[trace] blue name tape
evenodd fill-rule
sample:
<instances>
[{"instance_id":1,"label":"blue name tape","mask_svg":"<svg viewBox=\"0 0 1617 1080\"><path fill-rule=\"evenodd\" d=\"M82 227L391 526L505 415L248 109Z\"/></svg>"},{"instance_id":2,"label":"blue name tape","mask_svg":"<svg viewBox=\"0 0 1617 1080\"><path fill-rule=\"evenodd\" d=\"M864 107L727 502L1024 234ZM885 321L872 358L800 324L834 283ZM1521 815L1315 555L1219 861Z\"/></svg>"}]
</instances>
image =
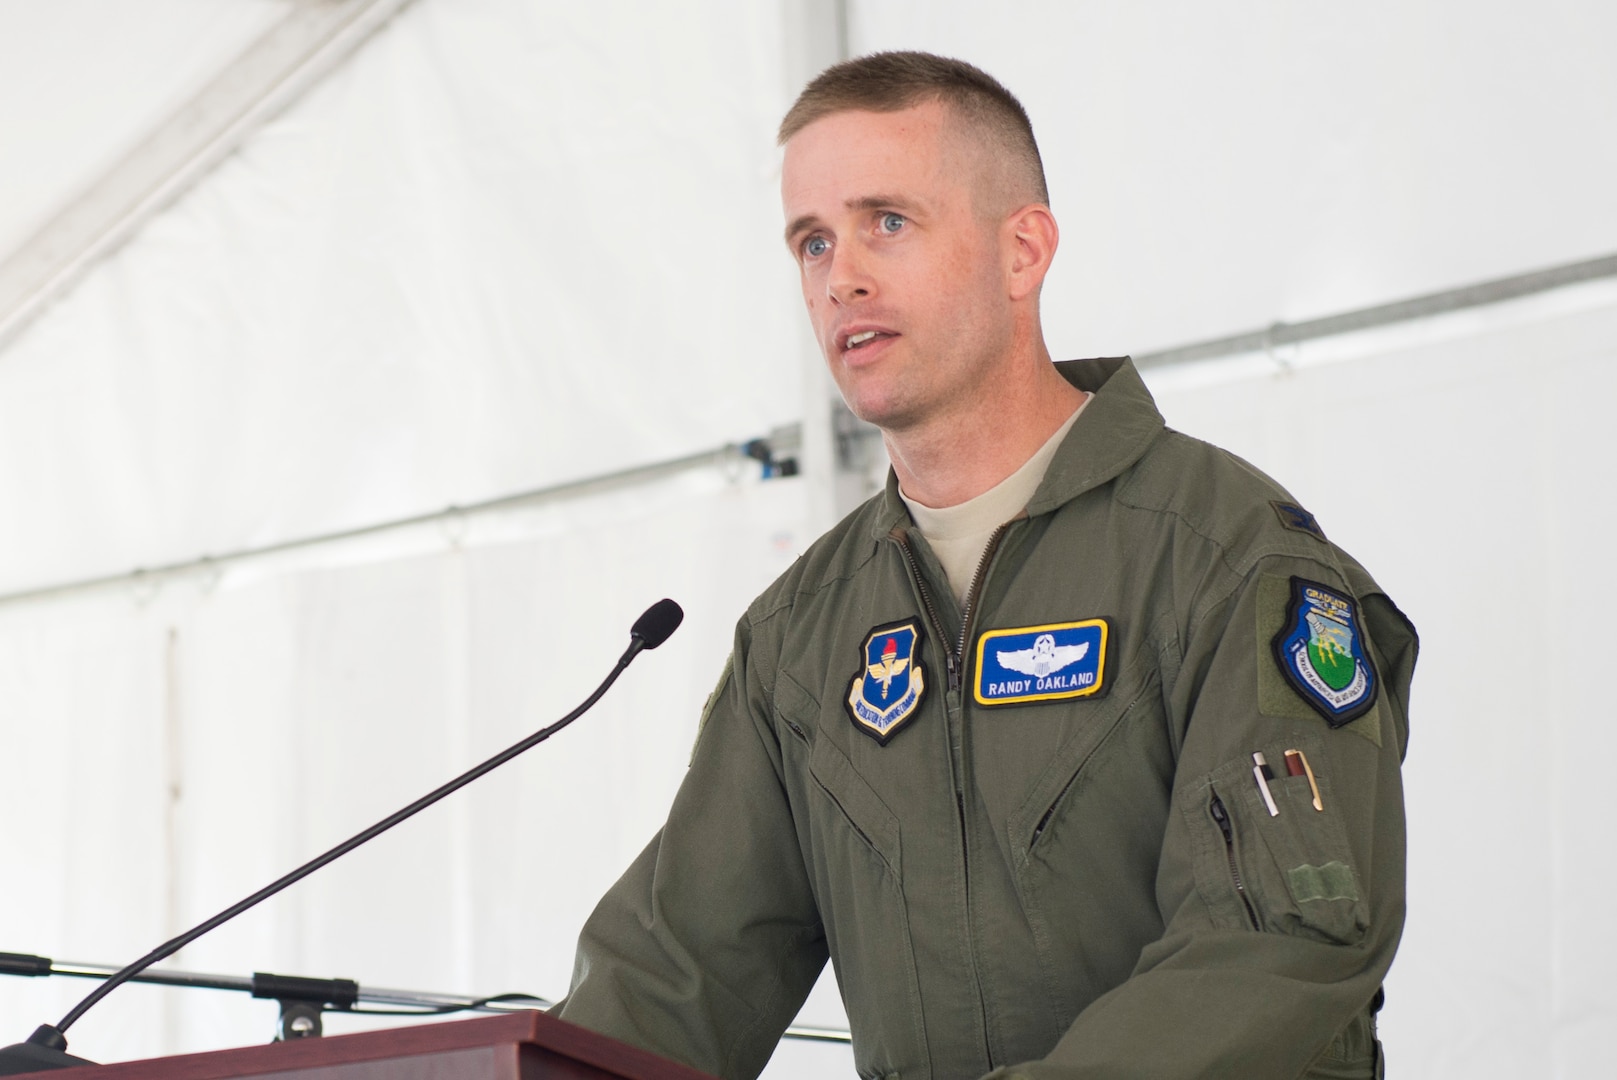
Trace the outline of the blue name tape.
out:
<instances>
[{"instance_id":1,"label":"blue name tape","mask_svg":"<svg viewBox=\"0 0 1617 1080\"><path fill-rule=\"evenodd\" d=\"M1097 618L1080 621L986 631L978 640L974 694L977 704L992 706L1071 699L1099 694L1105 686L1109 624L1105 618Z\"/></svg>"}]
</instances>

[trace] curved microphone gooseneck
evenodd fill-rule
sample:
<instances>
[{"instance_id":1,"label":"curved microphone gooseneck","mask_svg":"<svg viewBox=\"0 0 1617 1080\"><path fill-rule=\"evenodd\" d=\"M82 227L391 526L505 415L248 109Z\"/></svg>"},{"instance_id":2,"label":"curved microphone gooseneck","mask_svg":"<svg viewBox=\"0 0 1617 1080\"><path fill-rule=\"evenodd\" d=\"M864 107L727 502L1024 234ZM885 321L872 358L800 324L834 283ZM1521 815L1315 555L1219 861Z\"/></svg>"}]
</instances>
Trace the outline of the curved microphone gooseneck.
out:
<instances>
[{"instance_id":1,"label":"curved microphone gooseneck","mask_svg":"<svg viewBox=\"0 0 1617 1080\"><path fill-rule=\"evenodd\" d=\"M553 724L538 731L301 866L188 931L176 937L109 977L53 1026L41 1024L25 1042L0 1050L0 1075L14 1075L91 1063L66 1054L65 1031L95 1004L121 984L200 937L545 740L578 718L599 700L641 651L657 648L680 626L684 611L671 599L662 599L645 611L631 628L631 642L606 678L583 703Z\"/></svg>"}]
</instances>

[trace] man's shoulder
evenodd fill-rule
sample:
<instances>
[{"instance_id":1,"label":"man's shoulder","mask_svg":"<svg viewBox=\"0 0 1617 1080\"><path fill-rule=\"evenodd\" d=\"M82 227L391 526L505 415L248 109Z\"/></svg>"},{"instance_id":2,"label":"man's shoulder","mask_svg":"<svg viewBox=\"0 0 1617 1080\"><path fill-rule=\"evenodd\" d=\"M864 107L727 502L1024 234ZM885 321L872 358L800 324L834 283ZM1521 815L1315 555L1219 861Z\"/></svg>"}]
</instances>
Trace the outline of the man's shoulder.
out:
<instances>
[{"instance_id":1,"label":"man's shoulder","mask_svg":"<svg viewBox=\"0 0 1617 1080\"><path fill-rule=\"evenodd\" d=\"M1119 478L1114 491L1116 501L1134 511L1159 517L1159 534L1177 547L1201 546L1204 590L1195 605L1205 611L1215 610L1248 587L1265 578L1289 577L1343 589L1363 604L1370 634L1394 666L1394 684L1407 688L1419 642L1414 626L1363 565L1334 541L1306 505L1265 472L1231 452L1171 429L1165 429L1148 452Z\"/></svg>"},{"instance_id":2,"label":"man's shoulder","mask_svg":"<svg viewBox=\"0 0 1617 1080\"><path fill-rule=\"evenodd\" d=\"M878 493L857 507L805 549L792 565L754 599L746 614L747 621L755 626L783 617L803 600L856 577L877 557L882 532L880 524L887 512L882 494Z\"/></svg>"},{"instance_id":3,"label":"man's shoulder","mask_svg":"<svg viewBox=\"0 0 1617 1080\"><path fill-rule=\"evenodd\" d=\"M1102 478L1110 478L1112 497L1120 504L1154 519L1147 528L1160 537L1174 536L1174 543L1200 543L1239 576L1268 554L1337 563L1341 555L1310 511L1269 475L1233 453L1166 426L1134 364L1125 358L1103 358L1062 363L1058 367L1071 384L1095 393L1091 414L1079 419L1053 468L1054 478L1029 508L1036 511L1083 493Z\"/></svg>"},{"instance_id":4,"label":"man's shoulder","mask_svg":"<svg viewBox=\"0 0 1617 1080\"><path fill-rule=\"evenodd\" d=\"M1310 509L1267 473L1237 455L1198 438L1167 428L1133 467L1117 479L1116 500L1136 510L1165 516L1178 528L1216 549L1223 562L1237 575L1244 574L1267 556L1294 557L1333 565L1345 574L1353 561L1332 540Z\"/></svg>"}]
</instances>

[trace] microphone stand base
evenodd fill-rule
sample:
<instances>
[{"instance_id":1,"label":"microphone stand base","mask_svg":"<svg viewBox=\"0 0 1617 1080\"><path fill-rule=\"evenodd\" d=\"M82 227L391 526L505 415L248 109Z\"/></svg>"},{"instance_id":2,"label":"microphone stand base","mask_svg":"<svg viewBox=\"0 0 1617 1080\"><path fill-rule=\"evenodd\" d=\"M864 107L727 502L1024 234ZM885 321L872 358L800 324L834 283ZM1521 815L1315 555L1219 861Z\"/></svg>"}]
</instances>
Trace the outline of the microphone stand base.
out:
<instances>
[{"instance_id":1,"label":"microphone stand base","mask_svg":"<svg viewBox=\"0 0 1617 1080\"><path fill-rule=\"evenodd\" d=\"M49 1025L41 1025L26 1042L11 1045L0 1050L0 1076L22 1075L95 1064L96 1063L65 1053L66 1040L57 1029Z\"/></svg>"}]
</instances>

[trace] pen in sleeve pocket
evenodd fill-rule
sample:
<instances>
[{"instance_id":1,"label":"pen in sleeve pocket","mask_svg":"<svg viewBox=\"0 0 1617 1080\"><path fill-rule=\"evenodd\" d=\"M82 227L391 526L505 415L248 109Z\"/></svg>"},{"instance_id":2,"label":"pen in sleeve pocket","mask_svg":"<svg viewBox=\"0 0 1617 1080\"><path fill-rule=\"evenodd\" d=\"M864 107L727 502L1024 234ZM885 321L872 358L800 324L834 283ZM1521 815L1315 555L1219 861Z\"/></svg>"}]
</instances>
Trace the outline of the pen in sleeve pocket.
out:
<instances>
[{"instance_id":1,"label":"pen in sleeve pocket","mask_svg":"<svg viewBox=\"0 0 1617 1080\"><path fill-rule=\"evenodd\" d=\"M1268 765L1264 754L1260 751L1253 754L1254 765L1253 772L1257 785L1271 817L1278 816L1279 812L1266 780L1273 775Z\"/></svg>"},{"instance_id":2,"label":"pen in sleeve pocket","mask_svg":"<svg viewBox=\"0 0 1617 1080\"><path fill-rule=\"evenodd\" d=\"M1287 749L1285 753L1288 774L1293 776L1300 775L1306 775L1311 789L1313 805L1316 811L1322 811L1323 807L1318 786L1313 772L1302 751L1295 749Z\"/></svg>"}]
</instances>

